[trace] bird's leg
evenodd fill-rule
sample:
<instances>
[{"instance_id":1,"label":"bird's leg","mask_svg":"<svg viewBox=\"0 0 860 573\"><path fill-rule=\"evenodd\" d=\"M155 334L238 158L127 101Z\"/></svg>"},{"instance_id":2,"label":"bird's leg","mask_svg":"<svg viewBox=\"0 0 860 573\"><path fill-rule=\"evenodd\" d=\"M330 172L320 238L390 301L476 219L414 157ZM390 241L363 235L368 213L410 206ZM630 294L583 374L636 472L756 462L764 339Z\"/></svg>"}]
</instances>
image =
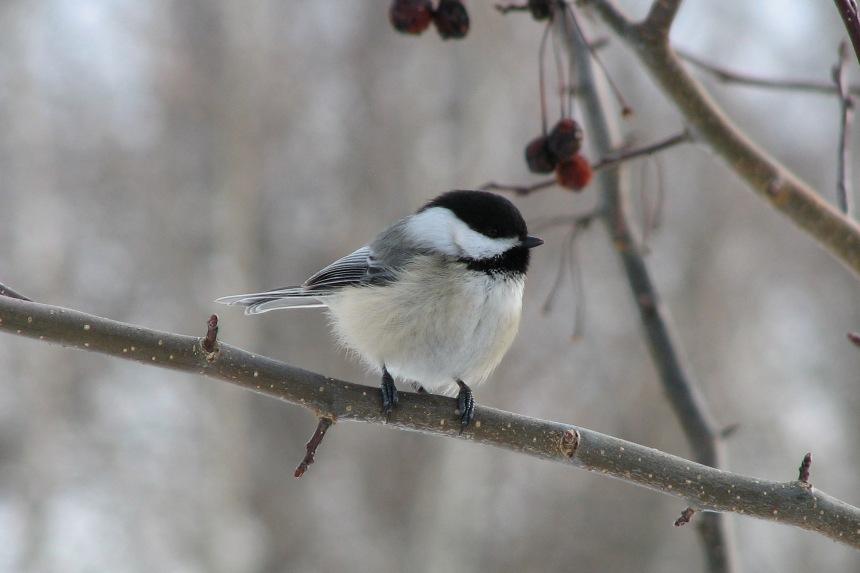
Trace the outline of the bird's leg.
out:
<instances>
[{"instance_id":1,"label":"bird's leg","mask_svg":"<svg viewBox=\"0 0 860 573\"><path fill-rule=\"evenodd\" d=\"M460 389L457 398L457 410L460 416L461 424L460 435L467 428L474 418L474 411L475 405L473 393L469 387L461 380L456 380Z\"/></svg>"},{"instance_id":2,"label":"bird's leg","mask_svg":"<svg viewBox=\"0 0 860 573\"><path fill-rule=\"evenodd\" d=\"M391 411L397 406L399 400L397 390L392 377L385 367L383 365L383 373L381 387L382 407L382 411L386 416L386 420L387 422L390 418Z\"/></svg>"}]
</instances>

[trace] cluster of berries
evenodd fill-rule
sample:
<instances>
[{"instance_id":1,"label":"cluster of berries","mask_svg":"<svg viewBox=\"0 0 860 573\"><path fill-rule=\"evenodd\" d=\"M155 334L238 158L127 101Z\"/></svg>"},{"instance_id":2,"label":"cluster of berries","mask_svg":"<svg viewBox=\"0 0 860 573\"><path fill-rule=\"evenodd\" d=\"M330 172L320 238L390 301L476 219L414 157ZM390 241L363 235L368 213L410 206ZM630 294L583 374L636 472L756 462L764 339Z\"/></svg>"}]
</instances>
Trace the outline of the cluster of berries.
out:
<instances>
[{"instance_id":1,"label":"cluster of berries","mask_svg":"<svg viewBox=\"0 0 860 573\"><path fill-rule=\"evenodd\" d=\"M432 22L443 39L459 39L465 37L468 32L470 23L468 13L461 0L440 0L438 6L434 9L431 0L393 0L389 12L389 19L394 28L401 33L417 35L425 31Z\"/></svg>"},{"instance_id":2,"label":"cluster of berries","mask_svg":"<svg viewBox=\"0 0 860 573\"><path fill-rule=\"evenodd\" d=\"M577 122L570 118L562 118L547 135L541 135L530 142L525 149L525 156L530 172L544 174L554 171L559 185L575 191L579 191L589 184L592 177L592 169L587 159L579 153L583 137L583 131Z\"/></svg>"}]
</instances>

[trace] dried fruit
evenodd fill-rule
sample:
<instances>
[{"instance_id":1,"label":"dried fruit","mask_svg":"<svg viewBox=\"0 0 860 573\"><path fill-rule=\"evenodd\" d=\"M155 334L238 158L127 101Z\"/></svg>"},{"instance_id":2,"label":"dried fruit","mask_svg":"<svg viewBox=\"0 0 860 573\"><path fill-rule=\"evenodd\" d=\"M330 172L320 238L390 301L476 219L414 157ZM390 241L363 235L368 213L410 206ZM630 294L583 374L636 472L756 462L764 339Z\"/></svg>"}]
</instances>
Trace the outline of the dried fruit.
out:
<instances>
[{"instance_id":1,"label":"dried fruit","mask_svg":"<svg viewBox=\"0 0 860 573\"><path fill-rule=\"evenodd\" d=\"M593 172L587 159L578 153L567 159L563 160L559 162L556 168L556 178L560 186L576 191L580 191L591 181Z\"/></svg>"},{"instance_id":2,"label":"dried fruit","mask_svg":"<svg viewBox=\"0 0 860 573\"><path fill-rule=\"evenodd\" d=\"M552 172L557 163L557 159L550 151L547 144L547 137L543 136L539 136L530 142L525 149L525 157L529 170L534 173L543 174Z\"/></svg>"},{"instance_id":3,"label":"dried fruit","mask_svg":"<svg viewBox=\"0 0 860 573\"><path fill-rule=\"evenodd\" d=\"M528 0L527 6L533 18L539 21L549 19L552 13L551 4L551 0Z\"/></svg>"},{"instance_id":4,"label":"dried fruit","mask_svg":"<svg viewBox=\"0 0 860 573\"><path fill-rule=\"evenodd\" d=\"M428 0L394 0L390 7L389 14L389 18L392 25L397 31L407 34L420 34L430 25L433 15L432 3Z\"/></svg>"},{"instance_id":5,"label":"dried fruit","mask_svg":"<svg viewBox=\"0 0 860 573\"><path fill-rule=\"evenodd\" d=\"M554 127L551 131L548 137L548 146L550 151L560 160L570 157L575 154L580 150L583 137L582 129L576 121L570 118L562 118Z\"/></svg>"},{"instance_id":6,"label":"dried fruit","mask_svg":"<svg viewBox=\"0 0 860 573\"><path fill-rule=\"evenodd\" d=\"M440 35L444 39L459 39L465 37L468 32L470 23L468 13L461 0L440 0L439 4L433 15L433 21Z\"/></svg>"}]
</instances>

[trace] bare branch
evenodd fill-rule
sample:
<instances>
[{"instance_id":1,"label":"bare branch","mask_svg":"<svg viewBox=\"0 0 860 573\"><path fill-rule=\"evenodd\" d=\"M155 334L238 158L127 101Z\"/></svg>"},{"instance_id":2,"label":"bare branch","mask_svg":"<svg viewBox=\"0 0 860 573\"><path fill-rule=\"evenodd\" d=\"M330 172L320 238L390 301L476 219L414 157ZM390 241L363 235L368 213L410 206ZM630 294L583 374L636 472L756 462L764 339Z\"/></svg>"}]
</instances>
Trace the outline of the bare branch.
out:
<instances>
[{"instance_id":1,"label":"bare branch","mask_svg":"<svg viewBox=\"0 0 860 573\"><path fill-rule=\"evenodd\" d=\"M695 134L698 141L708 144L714 152L722 157L731 169L747 182L751 189L791 220L855 273L860 275L860 226L823 200L817 192L761 149L733 124L706 93L700 84L689 75L678 57L661 36L652 35L646 27L632 26L618 21L617 12L609 0L588 0L588 2L618 34L636 54L666 95L674 102Z\"/></svg>"},{"instance_id":2,"label":"bare branch","mask_svg":"<svg viewBox=\"0 0 860 573\"><path fill-rule=\"evenodd\" d=\"M747 73L733 70L711 63L699 57L681 49L675 48L675 52L681 59L710 74L722 82L769 89L816 93L824 95L839 95L839 89L831 82L796 79L784 79L764 78ZM852 86L849 91L855 94L860 93L860 87Z\"/></svg>"},{"instance_id":3,"label":"bare branch","mask_svg":"<svg viewBox=\"0 0 860 573\"><path fill-rule=\"evenodd\" d=\"M17 292L12 289L1 283L0 284L0 296L4 296L21 300L29 301L33 300Z\"/></svg>"},{"instance_id":4,"label":"bare branch","mask_svg":"<svg viewBox=\"0 0 860 573\"><path fill-rule=\"evenodd\" d=\"M294 478L301 478L308 469L310 465L314 463L316 451L333 422L330 418L320 417L317 427L312 436L306 445L306 454L301 462L297 467L294 473Z\"/></svg>"},{"instance_id":5,"label":"bare branch","mask_svg":"<svg viewBox=\"0 0 860 573\"><path fill-rule=\"evenodd\" d=\"M854 105L853 100L848 92L845 79L845 67L848 57L847 44L843 41L839 47L839 53L837 62L832 71L833 79L839 93L840 109L840 124L837 163L837 204L842 212L851 217L853 213L853 197L851 177L851 160L850 156L851 140L851 127L853 120L853 111Z\"/></svg>"},{"instance_id":6,"label":"bare branch","mask_svg":"<svg viewBox=\"0 0 860 573\"><path fill-rule=\"evenodd\" d=\"M551 187L557 184L556 178L553 178L540 181L530 185L521 185L490 182L483 184L478 188L482 190L486 190L507 191L516 193L518 195L527 195L537 191Z\"/></svg>"},{"instance_id":7,"label":"bare branch","mask_svg":"<svg viewBox=\"0 0 860 573\"><path fill-rule=\"evenodd\" d=\"M592 170L597 171L606 168L613 167L623 162L645 156L650 156L680 144L692 142L692 135L686 130L680 133L669 137L665 139L643 147L626 150L622 150L604 157L592 165Z\"/></svg>"},{"instance_id":8,"label":"bare branch","mask_svg":"<svg viewBox=\"0 0 860 573\"><path fill-rule=\"evenodd\" d=\"M576 426L537 419L478 405L474 423L459 437L459 418L454 414L456 400L446 397L402 392L399 407L392 414L388 427L472 441L585 469L686 500L690 506L711 511L732 512L814 531L860 550L860 509L797 482L774 482L722 471L663 452ZM54 306L0 297L0 330L46 342L50 342L150 365L204 375L306 408L318 416L337 421L356 421L385 425L380 396L374 388L334 379L221 343L215 360L209 361L199 338L152 330Z\"/></svg>"},{"instance_id":9,"label":"bare branch","mask_svg":"<svg viewBox=\"0 0 860 573\"><path fill-rule=\"evenodd\" d=\"M654 0L647 16L641 26L647 27L655 33L667 38L678 11L682 3L682 0Z\"/></svg>"},{"instance_id":10,"label":"bare branch","mask_svg":"<svg viewBox=\"0 0 860 573\"><path fill-rule=\"evenodd\" d=\"M634 301L638 308L645 338L668 399L698 461L716 468L723 465L723 453L719 429L704 400L681 357L680 345L672 330L669 312L662 304L646 263L636 243L629 214L627 183L620 168L601 177L604 218L611 239L626 275ZM568 35L567 44L571 58L578 58L579 82L593 142L599 151L617 147L618 129L605 110L604 100L585 52L581 49L582 37ZM724 517L716 514L707 514L702 517L699 530L709 570L729 573L737 568L733 541Z\"/></svg>"},{"instance_id":11,"label":"bare branch","mask_svg":"<svg viewBox=\"0 0 860 573\"><path fill-rule=\"evenodd\" d=\"M494 6L497 11L502 14L505 15L511 12L528 12L530 11L528 3L520 4L501 4L497 3Z\"/></svg>"},{"instance_id":12,"label":"bare branch","mask_svg":"<svg viewBox=\"0 0 860 573\"><path fill-rule=\"evenodd\" d=\"M860 63L860 20L858 17L858 9L856 0L834 0L836 6L842 18L848 34L854 47L855 55Z\"/></svg>"}]
</instances>

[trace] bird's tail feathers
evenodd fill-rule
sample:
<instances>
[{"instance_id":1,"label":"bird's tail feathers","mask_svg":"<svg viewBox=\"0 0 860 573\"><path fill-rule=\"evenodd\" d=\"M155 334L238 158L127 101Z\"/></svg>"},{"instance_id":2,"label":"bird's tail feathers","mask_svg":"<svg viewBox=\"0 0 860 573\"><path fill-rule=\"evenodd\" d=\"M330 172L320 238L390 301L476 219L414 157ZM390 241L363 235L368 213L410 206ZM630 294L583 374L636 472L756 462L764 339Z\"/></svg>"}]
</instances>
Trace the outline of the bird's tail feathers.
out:
<instances>
[{"instance_id":1,"label":"bird's tail feathers","mask_svg":"<svg viewBox=\"0 0 860 573\"><path fill-rule=\"evenodd\" d=\"M260 314L274 310L304 308L316 308L328 306L319 298L331 293L323 292L309 292L302 287L290 287L265 292L234 295L219 298L214 301L222 304L244 306L246 315Z\"/></svg>"}]
</instances>

